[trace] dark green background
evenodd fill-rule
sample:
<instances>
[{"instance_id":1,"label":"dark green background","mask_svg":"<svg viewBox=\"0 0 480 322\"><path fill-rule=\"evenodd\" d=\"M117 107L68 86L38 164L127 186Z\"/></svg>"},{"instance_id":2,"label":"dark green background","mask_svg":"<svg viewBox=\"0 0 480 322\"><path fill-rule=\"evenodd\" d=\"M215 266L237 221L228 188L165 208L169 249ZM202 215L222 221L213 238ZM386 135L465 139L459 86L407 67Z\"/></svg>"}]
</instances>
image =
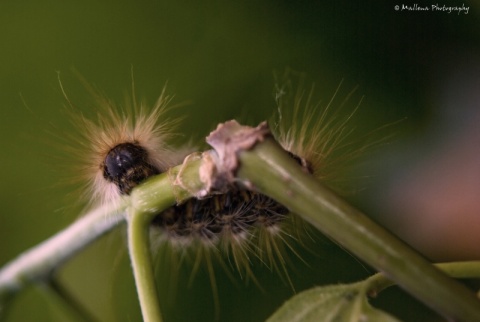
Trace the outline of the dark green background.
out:
<instances>
[{"instance_id":1,"label":"dark green background","mask_svg":"<svg viewBox=\"0 0 480 322\"><path fill-rule=\"evenodd\" d=\"M359 87L352 100L352 106L365 94L357 128L369 128L406 118L395 130L400 142L404 136L414 142L436 113L433 84L445 68L458 62L457 52L466 51L478 62L480 32L478 26L480 8L471 2L469 15L394 11L395 2L365 1L26 1L1 0L0 6L0 265L66 226L79 213L65 196L72 188L59 184L64 176L56 157L55 138L70 129L57 76L58 70L70 99L87 110L89 96L72 71L72 67L115 100L121 102L125 94L131 91L131 72L133 68L137 94L153 103L168 80L168 93L175 93L177 102L188 100L193 103L179 111L186 117L181 130L188 137L201 138L219 122L232 118L240 118L255 123L271 116L275 108L273 97L273 72L289 67L306 73L316 84L318 97L327 102L343 79L341 95L345 96L355 86ZM127 258L118 251L124 244L121 235L104 238L67 264L61 276L69 288L103 321L140 321L139 314ZM220 320L254 321L263 320L292 293L291 289L266 269L256 272L264 291L253 285L233 284L220 273L218 279L221 305ZM291 274L297 291L314 285L353 281L372 272L327 241L321 241L303 255L310 266L297 262ZM166 308L167 321L208 321L213 319L214 310L208 277L200 272L191 286L187 286L188 267L183 267L177 291L160 286L163 296L169 298ZM8 321L60 321L38 291L30 289L15 299ZM422 317L423 310L401 308L400 302L411 305L408 298L394 294L384 296L384 305L409 320ZM354 202L375 214L375 199L367 193L352 196ZM387 175L379 168L375 176Z\"/></svg>"}]
</instances>

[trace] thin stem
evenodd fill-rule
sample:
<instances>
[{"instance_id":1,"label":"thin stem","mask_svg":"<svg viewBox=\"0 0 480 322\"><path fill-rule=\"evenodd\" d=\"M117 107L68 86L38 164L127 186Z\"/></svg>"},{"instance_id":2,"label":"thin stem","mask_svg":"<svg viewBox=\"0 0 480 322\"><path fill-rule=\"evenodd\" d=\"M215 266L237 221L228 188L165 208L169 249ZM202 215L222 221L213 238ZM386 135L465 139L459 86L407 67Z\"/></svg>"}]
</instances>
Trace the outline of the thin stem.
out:
<instances>
[{"instance_id":1,"label":"thin stem","mask_svg":"<svg viewBox=\"0 0 480 322\"><path fill-rule=\"evenodd\" d=\"M464 278L480 278L480 261L465 261L467 262L462 262L440 263L434 264L435 266L449 276L455 278L463 279ZM395 284L393 281L388 278L385 274L381 273L377 273L369 277L365 281L368 285L368 293L373 296L375 296L383 290Z\"/></svg>"},{"instance_id":2,"label":"thin stem","mask_svg":"<svg viewBox=\"0 0 480 322\"><path fill-rule=\"evenodd\" d=\"M438 268L447 274L452 277L461 279L466 278L480 278L480 261L467 261L465 262L459 262L443 263L435 264Z\"/></svg>"},{"instance_id":3,"label":"thin stem","mask_svg":"<svg viewBox=\"0 0 480 322\"><path fill-rule=\"evenodd\" d=\"M415 251L362 213L350 205L301 169L273 139L267 139L248 151L244 151L239 154L240 164L236 175L259 191L277 200L299 215L363 260L383 273L414 296L444 316L457 320L480 321L480 303L466 287L448 277L433 266Z\"/></svg>"},{"instance_id":4,"label":"thin stem","mask_svg":"<svg viewBox=\"0 0 480 322\"><path fill-rule=\"evenodd\" d=\"M62 314L64 318L67 317L68 321L77 322L92 322L96 320L77 299L60 284L56 280L51 280L44 283L40 283L40 287L44 295L51 301L55 308L61 309Z\"/></svg>"}]
</instances>

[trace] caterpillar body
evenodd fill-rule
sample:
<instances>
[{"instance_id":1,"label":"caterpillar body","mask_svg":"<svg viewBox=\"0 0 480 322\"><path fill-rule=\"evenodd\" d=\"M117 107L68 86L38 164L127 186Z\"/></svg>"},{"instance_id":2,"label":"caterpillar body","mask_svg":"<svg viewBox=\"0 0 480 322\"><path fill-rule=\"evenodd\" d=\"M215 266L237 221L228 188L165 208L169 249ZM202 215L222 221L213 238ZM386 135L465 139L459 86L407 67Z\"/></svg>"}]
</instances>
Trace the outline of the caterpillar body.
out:
<instances>
[{"instance_id":1,"label":"caterpillar body","mask_svg":"<svg viewBox=\"0 0 480 322\"><path fill-rule=\"evenodd\" d=\"M241 273L252 277L251 266L255 260L287 275L283 255L284 248L294 249L290 242L301 238L303 227L302 223L297 217L291 216L289 210L278 202L264 195L238 187L233 187L229 192L204 199L191 199L182 204L176 205L158 214L151 224L152 250L162 245L183 257L193 254L196 265L204 259L228 257L228 261ZM179 121L166 118L171 100L163 90L155 105L150 110L142 103L133 102L121 109L103 96L95 94L99 110L95 121L77 113L74 117L74 123L79 130L76 141L79 148L75 151L81 163L78 168L79 178L84 184L83 195L89 199L90 204L114 202L122 195L127 195L140 183L149 177L165 172L169 168L181 163L184 157L196 149L188 144L175 148L170 142L175 135L175 126ZM323 108L311 103L311 95L305 96L303 91L298 91L291 95L286 95L282 88L276 97L280 116L274 124L273 131L277 140L298 164L307 172L324 179L330 175L328 157L339 143L338 136L343 130L346 120L336 122L334 126L323 127L331 102ZM287 121L284 116L287 108L294 112Z\"/></svg>"}]
</instances>

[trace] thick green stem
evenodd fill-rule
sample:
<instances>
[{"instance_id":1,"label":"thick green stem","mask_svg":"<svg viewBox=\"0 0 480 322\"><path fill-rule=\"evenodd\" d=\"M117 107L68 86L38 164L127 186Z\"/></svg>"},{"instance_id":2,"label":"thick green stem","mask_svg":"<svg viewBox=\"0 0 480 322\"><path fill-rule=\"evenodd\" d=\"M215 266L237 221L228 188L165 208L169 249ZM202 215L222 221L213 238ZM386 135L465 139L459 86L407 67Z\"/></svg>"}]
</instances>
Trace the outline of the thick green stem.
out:
<instances>
[{"instance_id":1,"label":"thick green stem","mask_svg":"<svg viewBox=\"0 0 480 322\"><path fill-rule=\"evenodd\" d=\"M480 321L480 303L466 287L448 277L432 265L411 248L349 204L302 170L274 140L269 138L258 144L251 150L239 152L240 166L237 173L237 177L261 192L279 201L354 254L383 273L390 279L439 313L454 320L471 321Z\"/></svg>"}]
</instances>

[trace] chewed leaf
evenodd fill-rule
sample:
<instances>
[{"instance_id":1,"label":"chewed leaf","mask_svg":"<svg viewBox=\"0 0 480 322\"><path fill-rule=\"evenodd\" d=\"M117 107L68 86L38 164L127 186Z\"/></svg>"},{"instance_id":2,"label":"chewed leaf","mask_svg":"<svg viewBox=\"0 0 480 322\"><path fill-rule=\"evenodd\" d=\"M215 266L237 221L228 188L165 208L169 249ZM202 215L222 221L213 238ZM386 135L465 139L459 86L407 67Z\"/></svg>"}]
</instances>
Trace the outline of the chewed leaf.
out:
<instances>
[{"instance_id":1,"label":"chewed leaf","mask_svg":"<svg viewBox=\"0 0 480 322\"><path fill-rule=\"evenodd\" d=\"M373 307L368 303L363 282L353 284L318 287L302 292L291 298L266 321L271 322L315 322L319 321L330 322L334 321L339 322L347 321L352 322L400 322L396 318L384 312Z\"/></svg>"}]
</instances>

